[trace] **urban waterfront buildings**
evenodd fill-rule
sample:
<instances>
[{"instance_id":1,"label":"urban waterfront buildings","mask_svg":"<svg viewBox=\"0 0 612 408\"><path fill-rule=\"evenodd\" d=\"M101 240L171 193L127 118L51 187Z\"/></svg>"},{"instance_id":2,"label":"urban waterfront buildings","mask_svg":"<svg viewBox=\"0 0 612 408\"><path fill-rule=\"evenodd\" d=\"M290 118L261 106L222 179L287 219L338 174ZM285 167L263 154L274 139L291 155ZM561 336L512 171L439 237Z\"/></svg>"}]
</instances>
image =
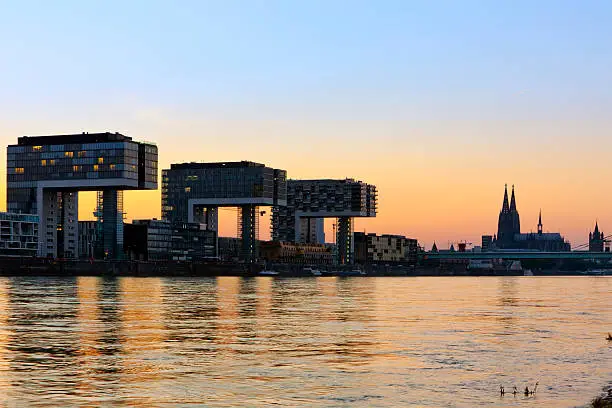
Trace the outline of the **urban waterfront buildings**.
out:
<instances>
[{"instance_id":1,"label":"urban waterfront buildings","mask_svg":"<svg viewBox=\"0 0 612 408\"><path fill-rule=\"evenodd\" d=\"M37 215L25 214L19 214L2 212L0 215L0 256L35 256L38 249L38 229L39 219Z\"/></svg>"},{"instance_id":2,"label":"urban waterfront buildings","mask_svg":"<svg viewBox=\"0 0 612 408\"><path fill-rule=\"evenodd\" d=\"M372 233L355 232L354 236L355 246L355 261L360 264L389 263L397 263L416 264L417 260L418 245L416 239L411 239L401 235L391 235L387 234L379 235Z\"/></svg>"},{"instance_id":3,"label":"urban waterfront buildings","mask_svg":"<svg viewBox=\"0 0 612 408\"><path fill-rule=\"evenodd\" d=\"M499 215L497 235L493 237L492 243L487 235L482 236L482 250L491 249L510 249L533 250L555 252L570 251L570 245L559 232L547 233L543 232L542 216L540 212L537 228L537 233L520 233L520 219L516 204L514 185L512 188L512 193L510 203L508 201L508 194L506 185L501 211Z\"/></svg>"},{"instance_id":4,"label":"urban waterfront buildings","mask_svg":"<svg viewBox=\"0 0 612 408\"><path fill-rule=\"evenodd\" d=\"M238 221L239 235L242 247L241 258L250 262L255 258L260 213L257 207L264 206L285 206L287 202L286 171L278 169L274 169L258 163L244 161L238 162L172 164L170 169L162 170L162 218L174 224L178 222L203 224L206 230L218 232L218 207L238 207L239 211Z\"/></svg>"},{"instance_id":5,"label":"urban waterfront buildings","mask_svg":"<svg viewBox=\"0 0 612 408\"><path fill-rule=\"evenodd\" d=\"M301 230L304 226L304 219L336 218L335 229L335 241L338 252L338 260L340 264L349 264L354 262L353 217L375 217L377 208L377 191L375 186L351 179L338 180L326 179L318 180L287 180L287 202L286 206L277 205L273 207L272 220L272 237L273 241L294 242L312 242L312 233L302 234Z\"/></svg>"},{"instance_id":6,"label":"urban waterfront buildings","mask_svg":"<svg viewBox=\"0 0 612 408\"><path fill-rule=\"evenodd\" d=\"M28 137L19 137L16 145L10 145L7 149L7 207L9 212L37 215L39 219L38 234L38 256L68 258L75 258L79 256L78 191L98 191L99 195L97 215L100 229L99 245L106 257L121 258L123 250L123 222L122 191L130 189L157 189L157 147L151 144L133 141L130 137L115 133L84 133L77 134Z\"/></svg>"},{"instance_id":7,"label":"urban waterfront buildings","mask_svg":"<svg viewBox=\"0 0 612 408\"><path fill-rule=\"evenodd\" d=\"M309 243L279 242L281 241L270 241L266 242L262 242L260 248L262 259L269 262L273 262L293 264L314 265L331 265L333 262L333 254L331 248L323 244Z\"/></svg>"}]
</instances>

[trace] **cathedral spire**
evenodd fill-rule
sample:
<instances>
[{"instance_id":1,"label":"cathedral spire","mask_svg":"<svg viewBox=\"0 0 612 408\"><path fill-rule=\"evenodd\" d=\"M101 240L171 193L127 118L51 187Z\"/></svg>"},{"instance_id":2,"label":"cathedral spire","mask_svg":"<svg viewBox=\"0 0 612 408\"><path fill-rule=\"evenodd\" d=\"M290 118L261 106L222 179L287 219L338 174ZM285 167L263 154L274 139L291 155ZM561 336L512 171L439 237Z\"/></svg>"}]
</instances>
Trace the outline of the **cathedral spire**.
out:
<instances>
[{"instance_id":1,"label":"cathedral spire","mask_svg":"<svg viewBox=\"0 0 612 408\"><path fill-rule=\"evenodd\" d=\"M502 209L502 213L506 213L510 211L509 209L508 200L507 184L505 184L504 198L503 201Z\"/></svg>"},{"instance_id":2,"label":"cathedral spire","mask_svg":"<svg viewBox=\"0 0 612 408\"><path fill-rule=\"evenodd\" d=\"M511 197L510 210L511 212L515 212L517 211L516 207L515 194L514 189L514 185L512 185L512 193Z\"/></svg>"},{"instance_id":3,"label":"cathedral spire","mask_svg":"<svg viewBox=\"0 0 612 408\"><path fill-rule=\"evenodd\" d=\"M541 208L539 214L539 219L537 227L538 229L538 234L541 235L543 230L542 220L541 213Z\"/></svg>"}]
</instances>

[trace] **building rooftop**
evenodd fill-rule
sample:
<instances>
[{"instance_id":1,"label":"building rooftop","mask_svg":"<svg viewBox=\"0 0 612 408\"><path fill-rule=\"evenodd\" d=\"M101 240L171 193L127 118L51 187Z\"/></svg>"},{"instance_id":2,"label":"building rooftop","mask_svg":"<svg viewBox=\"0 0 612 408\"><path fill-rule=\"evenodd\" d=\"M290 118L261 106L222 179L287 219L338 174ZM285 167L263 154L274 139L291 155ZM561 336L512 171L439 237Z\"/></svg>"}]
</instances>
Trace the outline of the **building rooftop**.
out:
<instances>
[{"instance_id":1,"label":"building rooftop","mask_svg":"<svg viewBox=\"0 0 612 408\"><path fill-rule=\"evenodd\" d=\"M264 164L247 161L241 161L239 162L223 162L201 163L194 162L184 163L179 163L171 164L171 170L186 169L194 169L217 168L233 168L256 167L266 167Z\"/></svg>"},{"instance_id":2,"label":"building rooftop","mask_svg":"<svg viewBox=\"0 0 612 408\"><path fill-rule=\"evenodd\" d=\"M95 143L132 141L132 138L118 133L112 133L108 132L100 133L84 133L78 134L57 135L39 136L23 136L18 138L18 145L24 146L41 145L66 144Z\"/></svg>"}]
</instances>

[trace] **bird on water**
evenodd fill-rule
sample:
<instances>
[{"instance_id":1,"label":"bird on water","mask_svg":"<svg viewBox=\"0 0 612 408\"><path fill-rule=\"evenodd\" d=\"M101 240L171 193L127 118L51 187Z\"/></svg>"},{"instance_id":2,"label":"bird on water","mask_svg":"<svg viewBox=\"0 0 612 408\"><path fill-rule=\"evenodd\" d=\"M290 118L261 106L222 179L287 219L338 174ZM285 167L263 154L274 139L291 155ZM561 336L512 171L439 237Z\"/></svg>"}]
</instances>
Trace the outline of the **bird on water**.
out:
<instances>
[{"instance_id":1,"label":"bird on water","mask_svg":"<svg viewBox=\"0 0 612 408\"><path fill-rule=\"evenodd\" d=\"M612 341L612 334L608 333L607 339L608 341Z\"/></svg>"}]
</instances>

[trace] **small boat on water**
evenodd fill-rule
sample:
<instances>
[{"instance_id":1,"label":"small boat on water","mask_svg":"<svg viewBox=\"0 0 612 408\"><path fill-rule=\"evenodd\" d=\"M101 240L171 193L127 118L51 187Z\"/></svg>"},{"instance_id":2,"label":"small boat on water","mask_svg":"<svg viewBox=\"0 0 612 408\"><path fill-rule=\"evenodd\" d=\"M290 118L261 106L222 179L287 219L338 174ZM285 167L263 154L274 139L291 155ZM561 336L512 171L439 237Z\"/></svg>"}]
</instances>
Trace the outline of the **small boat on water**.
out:
<instances>
[{"instance_id":1,"label":"small boat on water","mask_svg":"<svg viewBox=\"0 0 612 408\"><path fill-rule=\"evenodd\" d=\"M356 269L355 270L347 271L338 271L337 275L340 276L362 276L366 275L366 273L360 270Z\"/></svg>"},{"instance_id":2,"label":"small boat on water","mask_svg":"<svg viewBox=\"0 0 612 408\"><path fill-rule=\"evenodd\" d=\"M276 271L268 270L263 270L259 272L260 277L261 276L276 276L280 274Z\"/></svg>"},{"instance_id":3,"label":"small boat on water","mask_svg":"<svg viewBox=\"0 0 612 408\"><path fill-rule=\"evenodd\" d=\"M303 271L305 273L314 276L321 276L322 274L323 273L319 270L311 268L304 268Z\"/></svg>"}]
</instances>

